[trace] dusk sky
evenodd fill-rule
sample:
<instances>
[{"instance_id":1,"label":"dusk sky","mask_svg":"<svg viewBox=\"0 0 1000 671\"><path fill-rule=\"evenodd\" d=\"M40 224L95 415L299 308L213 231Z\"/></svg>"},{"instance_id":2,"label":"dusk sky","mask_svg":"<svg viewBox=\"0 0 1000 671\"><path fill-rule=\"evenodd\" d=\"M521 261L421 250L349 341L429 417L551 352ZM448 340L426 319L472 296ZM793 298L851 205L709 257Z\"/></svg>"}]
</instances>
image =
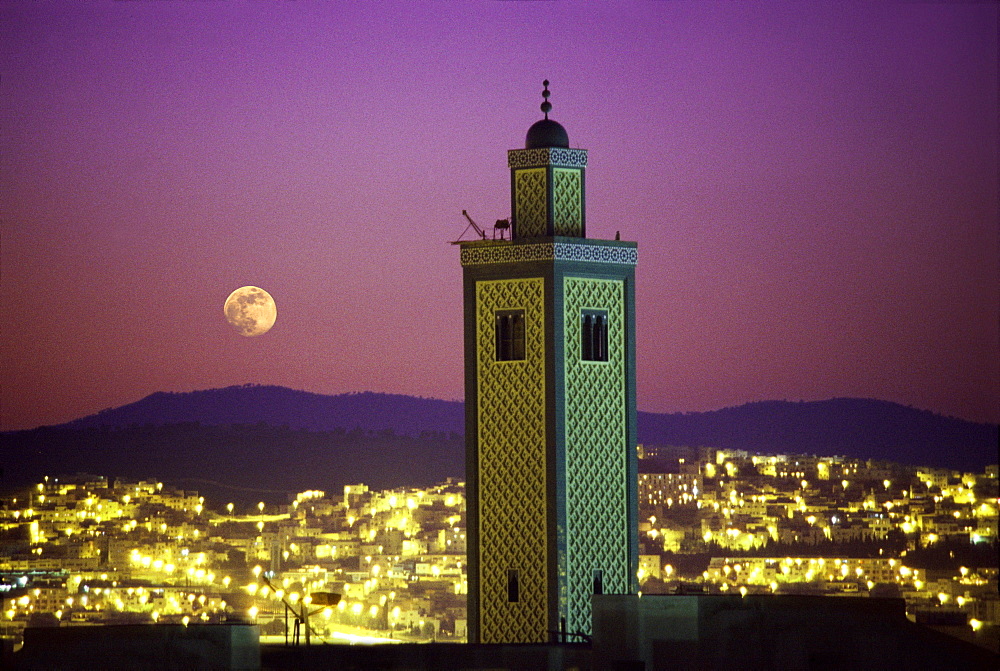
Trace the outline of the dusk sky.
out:
<instances>
[{"instance_id":1,"label":"dusk sky","mask_svg":"<svg viewBox=\"0 0 1000 671\"><path fill-rule=\"evenodd\" d=\"M459 249L446 243L463 233L465 208L482 225L511 215L506 150L522 147L527 129L538 118L543 78L550 80L552 116L567 128L571 146L588 149L587 218L589 236L637 241L638 409L657 412L708 410L766 399L881 398L975 421L1000 421L1000 252L998 228L997 3L493 2L3 2L0 6L0 290L3 296L1 429L60 423L163 391L188 391L248 383L273 384L327 394L369 390L450 399L464 397ZM264 336L242 337L226 322L222 303L243 284L262 287L277 301L277 322Z\"/></svg>"}]
</instances>

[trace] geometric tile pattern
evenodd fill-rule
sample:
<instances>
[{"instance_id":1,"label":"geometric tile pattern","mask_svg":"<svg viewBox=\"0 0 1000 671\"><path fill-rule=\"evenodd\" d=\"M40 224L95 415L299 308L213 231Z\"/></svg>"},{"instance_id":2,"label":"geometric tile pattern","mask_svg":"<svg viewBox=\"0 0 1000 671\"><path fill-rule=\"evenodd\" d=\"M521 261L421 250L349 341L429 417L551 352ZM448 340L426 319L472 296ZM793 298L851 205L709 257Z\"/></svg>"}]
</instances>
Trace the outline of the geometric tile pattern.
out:
<instances>
[{"instance_id":1,"label":"geometric tile pattern","mask_svg":"<svg viewBox=\"0 0 1000 671\"><path fill-rule=\"evenodd\" d=\"M476 282L476 344L478 392L479 530L480 641L484 643L501 642L543 642L547 641L546 538L544 296L543 278L532 278ZM495 312L499 310L524 310L525 354L524 360L496 361ZM519 601L511 604L508 599L508 570L519 571Z\"/></svg>"},{"instance_id":2,"label":"geometric tile pattern","mask_svg":"<svg viewBox=\"0 0 1000 671\"><path fill-rule=\"evenodd\" d=\"M542 237L546 235L546 215L547 205L546 182L546 170L542 168L515 171L516 206L515 221L517 237Z\"/></svg>"},{"instance_id":3,"label":"geometric tile pattern","mask_svg":"<svg viewBox=\"0 0 1000 671\"><path fill-rule=\"evenodd\" d=\"M582 211L581 203L582 199L581 174L579 170L556 168L553 171L553 209L554 235L580 237L582 233Z\"/></svg>"},{"instance_id":4,"label":"geometric tile pattern","mask_svg":"<svg viewBox=\"0 0 1000 671\"><path fill-rule=\"evenodd\" d=\"M603 570L603 593L627 594L630 584L628 499L628 472L626 436L626 374L624 286L622 281L566 277L564 284L566 427L566 488L568 615L568 631L590 633L594 569ZM608 318L608 361L581 361L581 310L606 309Z\"/></svg>"},{"instance_id":5,"label":"geometric tile pattern","mask_svg":"<svg viewBox=\"0 0 1000 671\"><path fill-rule=\"evenodd\" d=\"M587 150L581 149L557 148L536 148L534 149L524 149L508 150L508 165L510 169L529 167L550 166L578 167L582 168L587 166Z\"/></svg>"},{"instance_id":6,"label":"geometric tile pattern","mask_svg":"<svg viewBox=\"0 0 1000 671\"><path fill-rule=\"evenodd\" d=\"M515 244L504 243L492 246L463 246L461 250L461 266L513 263L524 261L553 260L567 260L626 265L637 265L637 249L633 247L624 247L588 244L557 243Z\"/></svg>"}]
</instances>

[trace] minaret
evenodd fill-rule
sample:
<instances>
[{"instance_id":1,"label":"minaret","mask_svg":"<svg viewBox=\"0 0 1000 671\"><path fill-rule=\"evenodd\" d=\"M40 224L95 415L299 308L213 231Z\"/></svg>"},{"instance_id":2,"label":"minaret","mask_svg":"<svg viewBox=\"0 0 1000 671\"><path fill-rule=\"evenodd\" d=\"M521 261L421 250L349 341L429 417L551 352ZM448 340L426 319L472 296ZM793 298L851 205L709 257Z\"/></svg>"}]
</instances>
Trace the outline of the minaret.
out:
<instances>
[{"instance_id":1,"label":"minaret","mask_svg":"<svg viewBox=\"0 0 1000 671\"><path fill-rule=\"evenodd\" d=\"M479 240L461 243L464 301L469 601L469 642L496 643L547 642L560 633L590 634L592 594L627 594L636 592L637 540L634 271L637 258L636 242L586 239L585 202L586 149L571 149L565 128L547 116L551 110L547 80L541 109L545 116L529 128L524 149L508 150L512 195L512 240Z\"/></svg>"}]
</instances>

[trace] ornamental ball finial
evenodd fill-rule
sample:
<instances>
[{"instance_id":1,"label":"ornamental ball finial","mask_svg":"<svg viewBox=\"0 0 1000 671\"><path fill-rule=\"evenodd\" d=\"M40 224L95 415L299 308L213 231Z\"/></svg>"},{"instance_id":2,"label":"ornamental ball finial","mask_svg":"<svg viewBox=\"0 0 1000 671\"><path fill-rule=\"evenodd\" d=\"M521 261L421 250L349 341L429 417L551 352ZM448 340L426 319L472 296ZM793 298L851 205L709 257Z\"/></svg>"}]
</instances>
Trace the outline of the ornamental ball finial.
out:
<instances>
[{"instance_id":1,"label":"ornamental ball finial","mask_svg":"<svg viewBox=\"0 0 1000 671\"><path fill-rule=\"evenodd\" d=\"M551 103L547 100L550 95L550 91L548 90L549 82L547 79L543 81L543 86L544 88L542 93L543 97L543 102L540 106L541 111L545 114L545 118L548 119L548 114L552 107Z\"/></svg>"}]
</instances>

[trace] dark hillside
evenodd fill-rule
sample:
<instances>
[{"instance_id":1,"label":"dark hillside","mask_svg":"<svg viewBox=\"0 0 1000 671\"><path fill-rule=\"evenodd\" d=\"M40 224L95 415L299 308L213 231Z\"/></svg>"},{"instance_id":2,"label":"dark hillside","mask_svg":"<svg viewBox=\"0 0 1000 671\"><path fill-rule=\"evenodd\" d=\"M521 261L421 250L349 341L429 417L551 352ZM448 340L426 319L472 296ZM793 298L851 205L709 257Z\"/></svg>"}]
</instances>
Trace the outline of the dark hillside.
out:
<instances>
[{"instance_id":1,"label":"dark hillside","mask_svg":"<svg viewBox=\"0 0 1000 671\"><path fill-rule=\"evenodd\" d=\"M663 414L639 413L639 440L650 444L708 446L764 453L793 453L826 456L839 455L961 470L981 471L986 464L997 463L998 426L978 424L884 401L865 399L840 398L813 402L765 401L703 413Z\"/></svg>"},{"instance_id":2,"label":"dark hillside","mask_svg":"<svg viewBox=\"0 0 1000 671\"><path fill-rule=\"evenodd\" d=\"M319 432L271 426L262 423L226 426L185 423L156 426L78 429L54 427L3 435L4 477L0 489L11 489L37 482L41 477L90 472L131 480L154 479L174 484L187 480L191 485L177 485L202 492L231 490L228 501L246 498L284 499L282 492L297 492L309 489L339 490L346 484L364 483L376 489L406 486L429 486L451 477L464 478L463 438L456 434L426 432L419 436L400 436L390 431L368 432L360 429Z\"/></svg>"},{"instance_id":3,"label":"dark hillside","mask_svg":"<svg viewBox=\"0 0 1000 671\"><path fill-rule=\"evenodd\" d=\"M327 396L272 386L244 386L185 393L155 393L137 402L57 426L0 434L0 489L9 490L36 482L45 475L72 474L79 471L123 477L214 482L224 487L274 491L335 488L361 482L373 487L424 486L451 477L464 477L463 403L374 393ZM706 413L638 414L638 442L654 445L719 447L765 453L836 455L979 472L988 464L997 462L997 426L972 423L879 400L834 399L816 402L763 401Z\"/></svg>"}]
</instances>

